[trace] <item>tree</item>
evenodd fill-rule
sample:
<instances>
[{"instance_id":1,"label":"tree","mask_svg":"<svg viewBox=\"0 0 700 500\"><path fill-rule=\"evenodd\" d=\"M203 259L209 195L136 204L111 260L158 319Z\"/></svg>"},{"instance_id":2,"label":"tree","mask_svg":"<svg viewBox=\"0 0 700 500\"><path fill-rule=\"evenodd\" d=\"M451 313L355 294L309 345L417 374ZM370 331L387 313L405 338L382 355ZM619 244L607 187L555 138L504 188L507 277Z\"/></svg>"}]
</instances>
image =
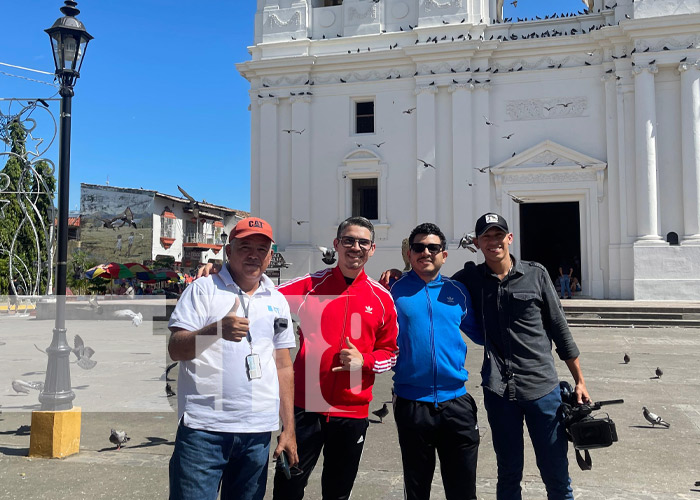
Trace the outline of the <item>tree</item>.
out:
<instances>
[{"instance_id":1,"label":"tree","mask_svg":"<svg viewBox=\"0 0 700 500\"><path fill-rule=\"evenodd\" d=\"M74 294L81 295L85 294L93 283L85 277L85 272L97 264L95 260L91 258L88 253L80 249L76 249L73 253L70 262L72 269L68 274L67 279L67 283L73 292Z\"/></svg>"},{"instance_id":2,"label":"tree","mask_svg":"<svg viewBox=\"0 0 700 500\"><path fill-rule=\"evenodd\" d=\"M56 182L47 161L30 161L26 146L27 132L18 119L14 119L6 126L11 147L10 153L4 156L8 159L0 172L9 177L9 183L0 198L9 202L3 206L4 217L0 219L0 270L7 271L0 273L0 293L8 293L10 285L10 253L12 253L13 276L18 278L26 293L44 293L47 286L48 267L43 264L48 262L48 241L49 229L53 224L53 200Z\"/></svg>"}]
</instances>

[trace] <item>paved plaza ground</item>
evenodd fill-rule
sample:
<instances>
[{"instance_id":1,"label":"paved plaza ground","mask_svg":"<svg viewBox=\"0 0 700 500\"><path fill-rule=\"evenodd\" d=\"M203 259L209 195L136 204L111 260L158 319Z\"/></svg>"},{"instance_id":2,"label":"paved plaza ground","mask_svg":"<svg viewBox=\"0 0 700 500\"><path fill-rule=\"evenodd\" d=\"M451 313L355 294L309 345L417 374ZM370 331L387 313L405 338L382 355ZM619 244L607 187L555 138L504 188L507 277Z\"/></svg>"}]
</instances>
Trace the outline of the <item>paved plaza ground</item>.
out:
<instances>
[{"instance_id":1,"label":"paved plaza ground","mask_svg":"<svg viewBox=\"0 0 700 500\"><path fill-rule=\"evenodd\" d=\"M65 459L28 459L30 412L39 408L37 392L17 395L10 385L12 380L44 381L47 357L34 346L44 349L49 343L54 322L4 316L0 322L0 499L167 499L167 469L176 429L175 398L166 398L162 377L166 362L166 323L147 321L135 328L128 320L67 322L69 344L77 333L96 351L93 358L98 364L89 372L71 364L72 385L76 394L74 404L82 408L81 452ZM572 330L582 353L581 362L591 395L596 400L624 398L626 403L605 408L616 423L620 441L610 448L592 451L593 471L579 471L570 449L571 473L577 499L700 499L700 489L693 484L700 479L700 329L615 329L587 328ZM382 424L372 422L352 499L403 499L401 465L395 425L391 413ZM495 499L496 464L479 385L482 349L470 343L466 364L472 376L467 387L478 402L482 441L480 449L477 491L479 499ZM525 500L546 498L534 461L533 451L528 445L523 486ZM378 376L372 410L390 399L391 375ZM670 429L653 428L642 418L641 405L645 405L671 423ZM108 440L110 428L124 429L132 439L125 448L117 452ZM320 499L320 475L317 469L312 476L305 498ZM439 471L435 473L432 498L444 498ZM665 371L661 380L653 377L657 365ZM568 376L564 362L557 363L562 377ZM627 366L621 361L626 351L632 358Z\"/></svg>"}]
</instances>

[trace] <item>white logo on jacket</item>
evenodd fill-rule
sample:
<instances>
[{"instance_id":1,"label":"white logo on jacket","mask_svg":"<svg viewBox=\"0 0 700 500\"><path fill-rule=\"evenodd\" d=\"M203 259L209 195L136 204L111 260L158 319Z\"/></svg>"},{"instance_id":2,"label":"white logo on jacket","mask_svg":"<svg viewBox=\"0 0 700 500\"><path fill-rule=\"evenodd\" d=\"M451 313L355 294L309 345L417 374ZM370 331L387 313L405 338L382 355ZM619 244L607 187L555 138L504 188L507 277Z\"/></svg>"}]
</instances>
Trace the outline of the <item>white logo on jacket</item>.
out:
<instances>
[{"instance_id":1,"label":"white logo on jacket","mask_svg":"<svg viewBox=\"0 0 700 500\"><path fill-rule=\"evenodd\" d=\"M367 313L372 314L373 309L372 308L371 306L366 306L365 311Z\"/></svg>"},{"instance_id":2,"label":"white logo on jacket","mask_svg":"<svg viewBox=\"0 0 700 500\"><path fill-rule=\"evenodd\" d=\"M450 296L449 296L445 299L447 299L447 302L452 303L454 302L454 298Z\"/></svg>"}]
</instances>

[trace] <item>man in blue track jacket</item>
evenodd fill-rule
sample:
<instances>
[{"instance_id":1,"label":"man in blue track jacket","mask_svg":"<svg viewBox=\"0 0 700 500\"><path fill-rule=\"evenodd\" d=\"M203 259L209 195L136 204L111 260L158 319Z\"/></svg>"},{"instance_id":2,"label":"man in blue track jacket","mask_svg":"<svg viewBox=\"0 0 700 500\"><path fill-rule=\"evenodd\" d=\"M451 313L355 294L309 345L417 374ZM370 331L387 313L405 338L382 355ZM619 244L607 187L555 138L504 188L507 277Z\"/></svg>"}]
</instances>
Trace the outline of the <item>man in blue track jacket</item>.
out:
<instances>
[{"instance_id":1,"label":"man in blue track jacket","mask_svg":"<svg viewBox=\"0 0 700 500\"><path fill-rule=\"evenodd\" d=\"M397 310L399 327L398 344L400 353L394 371L394 412L402 455L405 496L407 500L428 500L435 466L435 451L439 456L446 499L476 499L476 475L479 438L475 401L465 388L468 373L464 366L467 348L460 329L479 345L484 343L482 330L477 327L469 293L462 284L443 277L439 272L447 256L445 237L439 227L431 223L422 223L410 233L408 255L412 269L393 284L391 291Z\"/></svg>"}]
</instances>

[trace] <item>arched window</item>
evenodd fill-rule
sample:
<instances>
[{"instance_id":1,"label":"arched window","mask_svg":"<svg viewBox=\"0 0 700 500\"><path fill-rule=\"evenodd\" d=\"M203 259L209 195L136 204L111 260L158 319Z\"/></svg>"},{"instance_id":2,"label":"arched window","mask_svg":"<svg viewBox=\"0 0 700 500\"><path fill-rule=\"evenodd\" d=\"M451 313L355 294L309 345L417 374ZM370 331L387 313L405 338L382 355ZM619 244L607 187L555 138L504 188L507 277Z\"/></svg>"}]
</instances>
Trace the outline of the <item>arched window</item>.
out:
<instances>
[{"instance_id":1,"label":"arched window","mask_svg":"<svg viewBox=\"0 0 700 500\"><path fill-rule=\"evenodd\" d=\"M666 237L666 241L671 245L679 245L679 238L677 233L673 232L669 232Z\"/></svg>"}]
</instances>

